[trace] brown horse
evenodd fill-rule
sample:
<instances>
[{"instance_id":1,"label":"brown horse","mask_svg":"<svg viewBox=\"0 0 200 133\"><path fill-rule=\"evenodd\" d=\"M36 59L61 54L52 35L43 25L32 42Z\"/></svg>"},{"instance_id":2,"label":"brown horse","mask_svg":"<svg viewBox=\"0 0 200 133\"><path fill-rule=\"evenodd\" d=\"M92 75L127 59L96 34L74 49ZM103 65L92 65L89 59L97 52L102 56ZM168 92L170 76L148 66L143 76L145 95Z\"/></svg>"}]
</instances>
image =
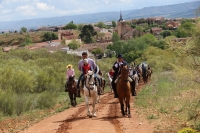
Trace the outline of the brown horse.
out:
<instances>
[{"instance_id":1,"label":"brown horse","mask_svg":"<svg viewBox=\"0 0 200 133\"><path fill-rule=\"evenodd\" d=\"M151 78L152 71L151 70L147 70L147 80L150 80Z\"/></svg>"},{"instance_id":2,"label":"brown horse","mask_svg":"<svg viewBox=\"0 0 200 133\"><path fill-rule=\"evenodd\" d=\"M119 100L121 108L121 112L124 117L127 113L127 108L128 110L128 117L131 117L130 108L130 101L131 89L131 85L129 81L128 82L129 75L128 77L129 71L127 65L125 66L122 65L120 68L121 70L121 76L118 82L117 83L116 88L117 86L117 92L119 96ZM125 111L124 109L124 101L126 106Z\"/></svg>"},{"instance_id":3,"label":"brown horse","mask_svg":"<svg viewBox=\"0 0 200 133\"><path fill-rule=\"evenodd\" d=\"M77 88L77 84L74 78L76 78L74 76L70 76L68 80L68 83L66 83L66 87L68 88L68 92L70 100L71 106L75 106L74 107L78 104L76 102Z\"/></svg>"}]
</instances>

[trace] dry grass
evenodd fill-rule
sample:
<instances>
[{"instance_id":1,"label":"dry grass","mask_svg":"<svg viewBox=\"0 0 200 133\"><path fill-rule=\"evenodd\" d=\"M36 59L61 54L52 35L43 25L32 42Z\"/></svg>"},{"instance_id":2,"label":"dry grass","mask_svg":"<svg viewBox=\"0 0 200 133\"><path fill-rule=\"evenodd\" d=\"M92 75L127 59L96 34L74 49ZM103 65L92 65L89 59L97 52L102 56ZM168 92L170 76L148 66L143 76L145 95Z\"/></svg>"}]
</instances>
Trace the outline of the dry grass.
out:
<instances>
[{"instance_id":1,"label":"dry grass","mask_svg":"<svg viewBox=\"0 0 200 133\"><path fill-rule=\"evenodd\" d=\"M9 46L18 45L23 42L25 38L27 35L30 36L31 39L33 43L42 42L42 37L44 33L45 32L35 32L31 33L26 33L22 34L18 33L14 33L0 34L0 45L5 46Z\"/></svg>"}]
</instances>

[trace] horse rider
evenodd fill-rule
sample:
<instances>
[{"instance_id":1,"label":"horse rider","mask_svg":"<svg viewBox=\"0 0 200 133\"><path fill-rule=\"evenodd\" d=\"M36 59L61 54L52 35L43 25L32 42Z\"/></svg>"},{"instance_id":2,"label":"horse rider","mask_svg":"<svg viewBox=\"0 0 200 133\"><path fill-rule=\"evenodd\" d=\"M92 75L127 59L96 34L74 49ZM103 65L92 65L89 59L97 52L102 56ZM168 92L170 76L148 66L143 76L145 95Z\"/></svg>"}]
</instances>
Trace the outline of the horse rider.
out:
<instances>
[{"instance_id":1,"label":"horse rider","mask_svg":"<svg viewBox=\"0 0 200 133\"><path fill-rule=\"evenodd\" d=\"M90 58L88 58L88 56L87 52L83 52L82 55L82 59L79 61L78 66L79 71L83 72L82 71L82 67L84 64L83 60L86 59L88 60L88 64L90 64L91 70L94 71L95 70L97 66L94 60ZM83 78L84 74L82 73L79 78L78 81L77 86L78 94L77 92L77 97L81 97L80 94L80 87L79 86L80 82ZM95 77L95 78L99 79L96 77Z\"/></svg>"},{"instance_id":2,"label":"horse rider","mask_svg":"<svg viewBox=\"0 0 200 133\"><path fill-rule=\"evenodd\" d=\"M145 74L147 73L147 69L144 65L144 63L142 63L142 73Z\"/></svg>"},{"instance_id":3,"label":"horse rider","mask_svg":"<svg viewBox=\"0 0 200 133\"><path fill-rule=\"evenodd\" d=\"M114 98L118 98L118 94L117 93L115 81L120 74L120 66L123 65L124 65L124 66L128 64L126 61L124 61L122 54L118 54L117 58L119 59L113 64L114 76L113 74L112 86L114 93ZM132 96L136 96L135 89L135 83L133 82L131 82ZM133 80L133 78L129 76L132 80Z\"/></svg>"},{"instance_id":4,"label":"horse rider","mask_svg":"<svg viewBox=\"0 0 200 133\"><path fill-rule=\"evenodd\" d=\"M111 70L107 73L110 75L111 79L113 79L114 73L113 69L109 69Z\"/></svg>"},{"instance_id":5,"label":"horse rider","mask_svg":"<svg viewBox=\"0 0 200 133\"><path fill-rule=\"evenodd\" d=\"M74 76L75 74L75 72L73 68L71 67L74 67L70 64L68 64L66 68L67 68L66 73L66 86L64 87L66 87L65 91L68 92L68 87L67 89L68 81L70 76Z\"/></svg>"}]
</instances>

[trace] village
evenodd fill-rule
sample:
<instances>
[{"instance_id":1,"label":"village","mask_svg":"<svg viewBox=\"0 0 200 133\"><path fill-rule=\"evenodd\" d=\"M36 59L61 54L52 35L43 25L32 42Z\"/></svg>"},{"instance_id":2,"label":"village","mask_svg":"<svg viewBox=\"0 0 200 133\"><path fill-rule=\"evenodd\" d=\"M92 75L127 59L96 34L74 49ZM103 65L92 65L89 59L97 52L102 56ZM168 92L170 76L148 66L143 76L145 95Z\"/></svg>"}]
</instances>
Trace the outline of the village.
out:
<instances>
[{"instance_id":1,"label":"village","mask_svg":"<svg viewBox=\"0 0 200 133\"><path fill-rule=\"evenodd\" d=\"M61 51L65 51L70 54L76 54L80 56L82 52L86 51L87 52L91 52L91 51L96 49L100 49L104 52L106 50L108 45L112 43L112 39L113 33L117 33L121 40L126 40L141 36L145 34L153 34L158 40L163 39L163 37L165 33L167 37L170 30L170 32L172 32L176 31L181 25L181 21L186 20L183 18L170 19L166 19L163 17L158 17L144 18L128 20L124 20L121 13L120 11L120 16L118 21L116 22L106 22L104 23L104 27L102 26L98 26L98 22L93 23L89 24L82 24L85 25L92 25L94 30L97 34L94 37L95 41L91 43L84 43L83 39L82 41L79 35L80 31L76 29L65 29L65 26L59 26L41 27L35 30L34 29L30 29L26 34L36 34L42 32L52 32L56 34L57 35L57 39L40 42L34 42L30 45L27 45L23 47L19 47L19 45L12 45L12 44L5 46L1 40L0 41L0 42L3 52L7 52L13 49L22 48L33 50L42 48L46 48L49 52ZM72 40L74 40L79 43L79 47L75 49L70 49L68 45L68 44L72 42ZM2 35L8 34L11 36L14 34L25 34L21 32L10 33L12 32L6 33L2 32ZM186 41L188 37L184 38L179 37L174 40L177 41ZM105 53L99 58L108 56ZM195 18L189 20L194 21L195 21ZM99 23L103 23L104 22L99 22ZM171 35L170 33L169 36Z\"/></svg>"}]
</instances>

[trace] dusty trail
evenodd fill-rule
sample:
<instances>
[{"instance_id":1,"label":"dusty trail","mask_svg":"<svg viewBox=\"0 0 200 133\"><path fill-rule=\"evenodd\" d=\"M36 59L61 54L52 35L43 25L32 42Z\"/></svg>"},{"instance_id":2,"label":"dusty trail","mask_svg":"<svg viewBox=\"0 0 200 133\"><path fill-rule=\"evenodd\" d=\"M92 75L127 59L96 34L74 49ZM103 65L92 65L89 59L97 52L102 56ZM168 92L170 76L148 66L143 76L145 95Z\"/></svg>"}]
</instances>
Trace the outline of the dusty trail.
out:
<instances>
[{"instance_id":1,"label":"dusty trail","mask_svg":"<svg viewBox=\"0 0 200 133\"><path fill-rule=\"evenodd\" d=\"M140 120L134 108L134 104L133 103L134 97L131 98L131 118L121 116L120 105L117 98L113 98L113 93L105 93L105 94L101 96L101 102L97 104L96 105L97 113L97 117L89 118L86 114L86 108L85 103L80 104L75 107L76 108L71 107L71 108L65 111L45 119L36 124L22 132L20 133L151 133L155 130L154 129L146 120ZM141 88L141 84L139 87Z\"/></svg>"}]
</instances>

